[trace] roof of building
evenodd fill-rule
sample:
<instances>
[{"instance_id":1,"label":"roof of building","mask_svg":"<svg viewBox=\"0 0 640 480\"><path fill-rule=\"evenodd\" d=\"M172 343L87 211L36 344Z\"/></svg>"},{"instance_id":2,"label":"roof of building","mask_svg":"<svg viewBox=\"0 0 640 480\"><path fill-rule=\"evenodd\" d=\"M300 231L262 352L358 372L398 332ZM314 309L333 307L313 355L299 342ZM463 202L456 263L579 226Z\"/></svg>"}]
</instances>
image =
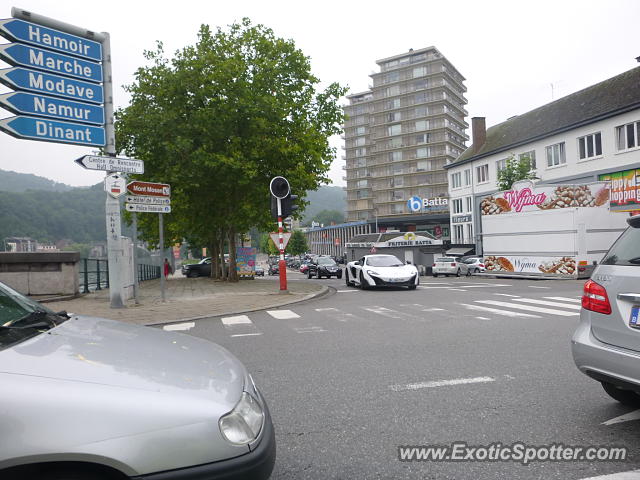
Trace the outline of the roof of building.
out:
<instances>
[{"instance_id":1,"label":"roof of building","mask_svg":"<svg viewBox=\"0 0 640 480\"><path fill-rule=\"evenodd\" d=\"M469 147L454 161L444 167L449 168L462 164L524 144L587 124L640 107L640 66L626 72L567 96L489 128L486 133L486 141L477 153L473 153L473 146Z\"/></svg>"}]
</instances>

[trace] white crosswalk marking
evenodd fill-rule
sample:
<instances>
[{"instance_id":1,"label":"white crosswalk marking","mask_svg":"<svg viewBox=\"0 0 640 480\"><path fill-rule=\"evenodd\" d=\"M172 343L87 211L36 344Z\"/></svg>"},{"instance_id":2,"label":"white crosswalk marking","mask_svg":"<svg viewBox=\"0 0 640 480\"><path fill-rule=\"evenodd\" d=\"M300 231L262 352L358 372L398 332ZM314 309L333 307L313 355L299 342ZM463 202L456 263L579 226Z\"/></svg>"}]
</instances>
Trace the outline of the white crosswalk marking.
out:
<instances>
[{"instance_id":1,"label":"white crosswalk marking","mask_svg":"<svg viewBox=\"0 0 640 480\"><path fill-rule=\"evenodd\" d=\"M237 316L225 317L221 318L222 323L226 326L244 325L253 324L247 315L239 315Z\"/></svg>"},{"instance_id":2,"label":"white crosswalk marking","mask_svg":"<svg viewBox=\"0 0 640 480\"><path fill-rule=\"evenodd\" d=\"M342 312L342 311L336 308L328 307L330 308L319 308L315 309L316 312L325 313L330 317L342 322L345 322L349 320L359 319L360 318L351 313Z\"/></svg>"},{"instance_id":3,"label":"white crosswalk marking","mask_svg":"<svg viewBox=\"0 0 640 480\"><path fill-rule=\"evenodd\" d=\"M472 310L487 312L509 317L528 318L541 318L540 316L536 315L510 311L476 305L468 304L459 304L467 309Z\"/></svg>"},{"instance_id":4,"label":"white crosswalk marking","mask_svg":"<svg viewBox=\"0 0 640 480\"><path fill-rule=\"evenodd\" d=\"M279 319L287 319L300 318L300 316L292 311L290 310L269 310L266 312L274 318Z\"/></svg>"},{"instance_id":5,"label":"white crosswalk marking","mask_svg":"<svg viewBox=\"0 0 640 480\"><path fill-rule=\"evenodd\" d=\"M578 303L581 303L581 298L558 297L557 297L544 297L545 299L562 301Z\"/></svg>"},{"instance_id":6,"label":"white crosswalk marking","mask_svg":"<svg viewBox=\"0 0 640 480\"><path fill-rule=\"evenodd\" d=\"M183 323L167 325L163 326L163 330L168 331L182 331L189 330L195 326L195 322L187 322Z\"/></svg>"},{"instance_id":7,"label":"white crosswalk marking","mask_svg":"<svg viewBox=\"0 0 640 480\"><path fill-rule=\"evenodd\" d=\"M478 303L516 309L530 311L540 313L545 313L553 315L568 316L579 316L579 313L575 312L569 312L561 310L539 307L528 305L491 300L479 300L475 302Z\"/></svg>"},{"instance_id":8,"label":"white crosswalk marking","mask_svg":"<svg viewBox=\"0 0 640 480\"><path fill-rule=\"evenodd\" d=\"M376 307L368 308L362 307L366 310L373 313L390 318L396 319L400 319L408 317L410 315L402 314L394 310L383 307Z\"/></svg>"},{"instance_id":9,"label":"white crosswalk marking","mask_svg":"<svg viewBox=\"0 0 640 480\"><path fill-rule=\"evenodd\" d=\"M544 300L537 299L521 298L515 298L512 300L525 303L530 303L538 305L542 305L556 307L566 308L576 310L581 310L581 305L576 305L564 303L548 301Z\"/></svg>"},{"instance_id":10,"label":"white crosswalk marking","mask_svg":"<svg viewBox=\"0 0 640 480\"><path fill-rule=\"evenodd\" d=\"M316 333L324 332L328 331L324 329L321 327L315 326L312 326L308 327L297 327L293 329L298 333Z\"/></svg>"},{"instance_id":11,"label":"white crosswalk marking","mask_svg":"<svg viewBox=\"0 0 640 480\"><path fill-rule=\"evenodd\" d=\"M498 296L502 296L516 298L520 297L518 295L514 295L501 293L494 293L494 295Z\"/></svg>"}]
</instances>

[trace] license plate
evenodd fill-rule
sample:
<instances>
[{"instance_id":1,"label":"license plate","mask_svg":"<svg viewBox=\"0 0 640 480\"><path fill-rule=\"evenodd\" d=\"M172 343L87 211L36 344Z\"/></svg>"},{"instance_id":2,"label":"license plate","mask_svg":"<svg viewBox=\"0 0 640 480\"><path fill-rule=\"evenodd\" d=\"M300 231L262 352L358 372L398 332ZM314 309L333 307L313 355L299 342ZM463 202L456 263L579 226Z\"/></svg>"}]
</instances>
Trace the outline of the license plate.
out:
<instances>
[{"instance_id":1,"label":"license plate","mask_svg":"<svg viewBox=\"0 0 640 480\"><path fill-rule=\"evenodd\" d=\"M640 328L640 306L634 306L631 311L631 315L629 323L630 326L636 328Z\"/></svg>"}]
</instances>

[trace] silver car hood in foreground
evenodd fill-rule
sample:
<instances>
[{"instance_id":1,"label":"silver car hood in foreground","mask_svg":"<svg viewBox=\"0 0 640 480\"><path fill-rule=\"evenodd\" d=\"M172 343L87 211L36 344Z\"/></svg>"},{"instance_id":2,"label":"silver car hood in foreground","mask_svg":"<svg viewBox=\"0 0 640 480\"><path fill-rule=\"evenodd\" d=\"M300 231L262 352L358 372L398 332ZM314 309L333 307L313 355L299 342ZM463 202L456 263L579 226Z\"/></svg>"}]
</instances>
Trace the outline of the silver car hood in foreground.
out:
<instances>
[{"instance_id":1,"label":"silver car hood in foreground","mask_svg":"<svg viewBox=\"0 0 640 480\"><path fill-rule=\"evenodd\" d=\"M246 374L243 366L232 354L218 345L192 336L92 317L75 316L55 328L0 352L0 372L103 385L166 393L186 393L233 406L238 400L244 384Z\"/></svg>"}]
</instances>

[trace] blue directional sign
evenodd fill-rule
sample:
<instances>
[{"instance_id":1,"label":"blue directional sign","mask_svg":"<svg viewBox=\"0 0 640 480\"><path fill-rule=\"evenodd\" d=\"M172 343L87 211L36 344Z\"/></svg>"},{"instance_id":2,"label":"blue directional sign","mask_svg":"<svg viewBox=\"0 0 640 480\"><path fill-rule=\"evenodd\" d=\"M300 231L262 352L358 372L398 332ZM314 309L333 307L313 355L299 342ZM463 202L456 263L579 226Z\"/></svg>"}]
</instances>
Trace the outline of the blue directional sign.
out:
<instances>
[{"instance_id":1,"label":"blue directional sign","mask_svg":"<svg viewBox=\"0 0 640 480\"><path fill-rule=\"evenodd\" d=\"M12 65L18 65L72 77L87 81L91 81L99 83L103 81L102 66L98 63L56 53L51 51L17 43L0 45L0 58L8 63Z\"/></svg>"},{"instance_id":2,"label":"blue directional sign","mask_svg":"<svg viewBox=\"0 0 640 480\"><path fill-rule=\"evenodd\" d=\"M103 90L101 86L96 84L31 70L21 67L15 67L0 70L0 82L10 88L20 90L25 90L33 92L68 98L79 101L97 103L103 103Z\"/></svg>"},{"instance_id":3,"label":"blue directional sign","mask_svg":"<svg viewBox=\"0 0 640 480\"><path fill-rule=\"evenodd\" d=\"M67 54L93 60L98 62L102 60L102 47L100 43L22 20L18 19L6 19L0 21L0 35L11 40L32 45L37 46Z\"/></svg>"},{"instance_id":4,"label":"blue directional sign","mask_svg":"<svg viewBox=\"0 0 640 480\"><path fill-rule=\"evenodd\" d=\"M16 116L0 120L0 130L1 130L17 138L79 145L100 146L105 146L105 132L104 128L67 122L56 121L40 118L25 116Z\"/></svg>"},{"instance_id":5,"label":"blue directional sign","mask_svg":"<svg viewBox=\"0 0 640 480\"><path fill-rule=\"evenodd\" d=\"M0 94L0 106L18 114L24 114L41 116L71 121L101 125L105 123L104 109L100 106L75 102L63 99L23 92L14 92L12 93Z\"/></svg>"}]
</instances>

